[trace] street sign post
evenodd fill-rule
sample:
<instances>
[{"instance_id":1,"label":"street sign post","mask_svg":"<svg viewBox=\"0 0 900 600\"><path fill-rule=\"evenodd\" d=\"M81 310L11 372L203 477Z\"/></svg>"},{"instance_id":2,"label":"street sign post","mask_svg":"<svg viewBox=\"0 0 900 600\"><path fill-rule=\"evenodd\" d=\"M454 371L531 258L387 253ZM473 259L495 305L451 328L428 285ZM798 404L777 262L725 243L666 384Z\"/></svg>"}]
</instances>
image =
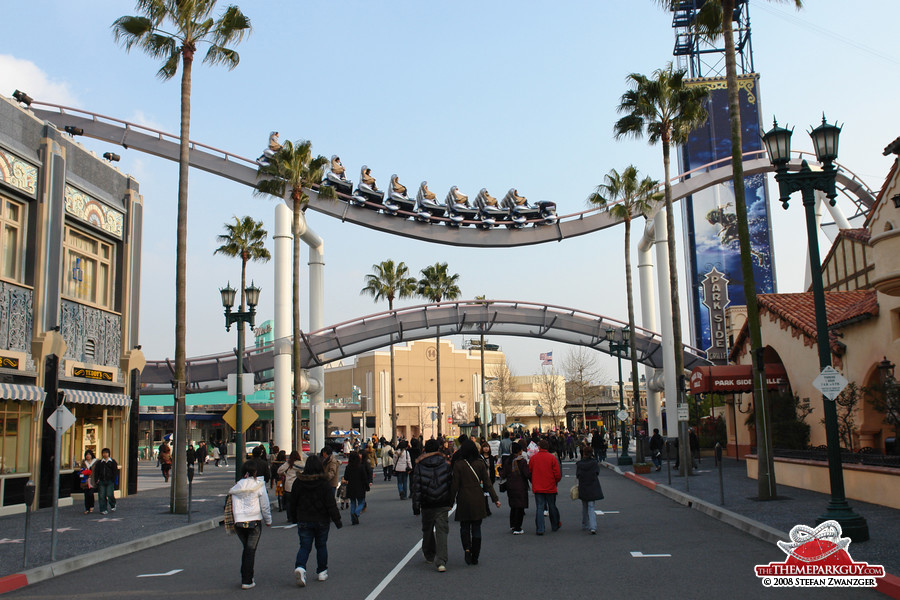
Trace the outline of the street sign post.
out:
<instances>
[{"instance_id":1,"label":"street sign post","mask_svg":"<svg viewBox=\"0 0 900 600\"><path fill-rule=\"evenodd\" d=\"M686 403L682 403L677 406L678 416L678 422L689 422L689 405Z\"/></svg>"},{"instance_id":2,"label":"street sign post","mask_svg":"<svg viewBox=\"0 0 900 600\"><path fill-rule=\"evenodd\" d=\"M620 421L625 421L628 417L628 413L626 410L622 409L617 412L617 416Z\"/></svg>"},{"instance_id":3,"label":"street sign post","mask_svg":"<svg viewBox=\"0 0 900 600\"><path fill-rule=\"evenodd\" d=\"M242 413L242 433L248 429L250 425L258 419L258 413L250 407L248 403L242 403L243 410ZM223 415L223 419L232 429L236 430L236 418L237 414L236 403Z\"/></svg>"},{"instance_id":4,"label":"street sign post","mask_svg":"<svg viewBox=\"0 0 900 600\"><path fill-rule=\"evenodd\" d=\"M848 384L848 380L838 371L829 365L824 368L818 376L814 379L813 384L826 398L833 401L843 390Z\"/></svg>"}]
</instances>

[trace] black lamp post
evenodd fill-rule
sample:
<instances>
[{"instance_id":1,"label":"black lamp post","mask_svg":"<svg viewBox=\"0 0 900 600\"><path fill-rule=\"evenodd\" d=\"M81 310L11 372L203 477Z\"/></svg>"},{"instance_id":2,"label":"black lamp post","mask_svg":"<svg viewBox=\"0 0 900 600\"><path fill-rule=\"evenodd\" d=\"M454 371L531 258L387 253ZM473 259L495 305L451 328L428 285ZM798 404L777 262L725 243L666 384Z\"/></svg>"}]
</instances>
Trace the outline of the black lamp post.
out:
<instances>
[{"instance_id":1,"label":"black lamp post","mask_svg":"<svg viewBox=\"0 0 900 600\"><path fill-rule=\"evenodd\" d=\"M624 386L622 370L622 350L627 358L629 346L628 342L630 333L629 327L627 325L619 330L612 328L606 328L606 336L610 352L617 356L618 366L619 406L620 411L624 411ZM632 465L633 461L628 452L628 439L625 420L620 418L621 428L621 442L622 450L616 463L620 466Z\"/></svg>"},{"instance_id":2,"label":"black lamp post","mask_svg":"<svg viewBox=\"0 0 900 600\"><path fill-rule=\"evenodd\" d=\"M544 413L543 408L538 404L535 408L535 413L539 420L539 424L538 429L542 434L541 418Z\"/></svg>"},{"instance_id":3,"label":"black lamp post","mask_svg":"<svg viewBox=\"0 0 900 600\"><path fill-rule=\"evenodd\" d=\"M256 307L259 299L260 290L252 283L244 291L246 300L249 310L244 312L243 302L239 311L233 312L232 309L237 291L227 284L226 288L220 289L222 304L225 310L226 331L230 331L231 325L237 323L237 345L236 400L236 421L235 481L239 479L243 463L246 458L243 421L243 357L245 344L244 333L244 323L248 323L251 327L255 326Z\"/></svg>"},{"instance_id":4,"label":"black lamp post","mask_svg":"<svg viewBox=\"0 0 900 600\"><path fill-rule=\"evenodd\" d=\"M804 159L801 165L800 172L788 173L788 163L790 159L792 130L778 127L776 122L771 130L763 136L769 158L775 169L783 208L787 209L791 193L800 191L805 212L816 323L817 342L820 370L831 366L831 355L815 213L815 190L823 192L833 207L837 195L835 182L836 170L834 163L837 157L841 127L827 123L823 115L822 124L809 132L813 142L817 159L822 165L822 171L813 171ZM835 402L823 397L831 493L831 500L825 513L816 519L817 524L827 520L834 520L840 523L843 532L855 542L869 540L867 521L850 508L845 496L836 409Z\"/></svg>"}]
</instances>

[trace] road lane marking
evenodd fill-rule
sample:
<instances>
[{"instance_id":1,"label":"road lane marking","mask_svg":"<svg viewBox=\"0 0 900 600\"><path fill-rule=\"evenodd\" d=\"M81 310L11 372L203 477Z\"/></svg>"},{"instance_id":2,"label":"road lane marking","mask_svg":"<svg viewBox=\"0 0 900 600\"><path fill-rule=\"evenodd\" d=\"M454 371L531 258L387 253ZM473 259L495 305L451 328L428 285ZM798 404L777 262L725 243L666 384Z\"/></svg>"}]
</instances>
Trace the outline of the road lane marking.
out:
<instances>
[{"instance_id":1,"label":"road lane marking","mask_svg":"<svg viewBox=\"0 0 900 600\"><path fill-rule=\"evenodd\" d=\"M0 540L0 544L16 544L23 543L25 538L21 539L17 539L3 538L1 539Z\"/></svg>"},{"instance_id":2,"label":"road lane marking","mask_svg":"<svg viewBox=\"0 0 900 600\"><path fill-rule=\"evenodd\" d=\"M135 576L139 578L150 577L161 577L170 576L179 573L183 571L183 569L174 569L170 571L163 573L158 573L144 574Z\"/></svg>"},{"instance_id":3,"label":"road lane marking","mask_svg":"<svg viewBox=\"0 0 900 600\"><path fill-rule=\"evenodd\" d=\"M596 510L594 511L596 515L600 515L602 516L612 514L619 514L619 511L608 511Z\"/></svg>"},{"instance_id":4,"label":"road lane marking","mask_svg":"<svg viewBox=\"0 0 900 600\"><path fill-rule=\"evenodd\" d=\"M419 539L406 555L385 577L364 600L375 600L387 586L406 565L418 552L421 548L423 540ZM456 511L456 505L448 512L448 518Z\"/></svg>"},{"instance_id":5,"label":"road lane marking","mask_svg":"<svg viewBox=\"0 0 900 600\"><path fill-rule=\"evenodd\" d=\"M646 555L641 552L631 551L631 556L635 558L648 558L667 557L671 557L671 554L646 554Z\"/></svg>"}]
</instances>

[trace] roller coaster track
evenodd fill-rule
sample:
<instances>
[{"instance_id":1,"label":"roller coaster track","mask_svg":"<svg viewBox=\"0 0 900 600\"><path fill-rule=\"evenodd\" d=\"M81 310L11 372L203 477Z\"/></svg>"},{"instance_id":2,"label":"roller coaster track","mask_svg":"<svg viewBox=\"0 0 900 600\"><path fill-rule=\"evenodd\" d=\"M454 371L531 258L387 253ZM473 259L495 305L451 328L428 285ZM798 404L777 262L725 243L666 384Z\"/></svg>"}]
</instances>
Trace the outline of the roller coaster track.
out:
<instances>
[{"instance_id":1,"label":"roller coaster track","mask_svg":"<svg viewBox=\"0 0 900 600\"><path fill-rule=\"evenodd\" d=\"M419 305L373 314L330 326L314 332L302 333L301 364L303 368L309 368L386 347L391 343L406 342L435 337L439 326L441 335L478 335L482 333L536 338L588 347L609 354L609 343L606 339L606 328L623 328L627 323L601 315L560 306L504 300L469 300ZM223 389L227 374L236 372L236 355L232 352L187 359L188 391L193 392ZM265 346L249 349L243 357L245 372L255 372L256 384L271 380L275 353L290 352L290 340L286 338ZM175 364L167 359L160 361L148 361L142 374L143 394L170 394ZM642 364L662 369L661 337L656 333L637 327L636 332L636 356ZM684 362L686 369L709 364L703 351L685 345Z\"/></svg>"},{"instance_id":2,"label":"roller coaster track","mask_svg":"<svg viewBox=\"0 0 900 600\"><path fill-rule=\"evenodd\" d=\"M561 216L555 224L514 229L500 228L487 230L472 226L452 227L447 225L448 219L436 216L430 223L416 222L412 213L401 211L396 216L372 210L378 205L363 207L351 205L349 196L339 194L339 200L318 200L317 185L306 191L310 197L309 209L341 220L387 233L434 243L471 247L515 247L563 240L617 225L621 220L613 218L609 210L596 208ZM69 107L34 101L31 106L33 114L61 128L68 126L80 128L85 136L178 162L180 140L174 135L118 119ZM192 141L189 156L191 166L251 187L257 183L257 166L254 160ZM731 158L727 158L697 168L672 178L673 200L678 200L708 187L731 180L732 176ZM853 172L838 164L837 182L839 190L856 206L856 214L864 213L874 202L875 194ZM745 153L744 170L747 176L774 170L762 151ZM799 157L788 165L791 170L799 170L803 153L795 152ZM476 225L478 221L463 221L468 225Z\"/></svg>"}]
</instances>

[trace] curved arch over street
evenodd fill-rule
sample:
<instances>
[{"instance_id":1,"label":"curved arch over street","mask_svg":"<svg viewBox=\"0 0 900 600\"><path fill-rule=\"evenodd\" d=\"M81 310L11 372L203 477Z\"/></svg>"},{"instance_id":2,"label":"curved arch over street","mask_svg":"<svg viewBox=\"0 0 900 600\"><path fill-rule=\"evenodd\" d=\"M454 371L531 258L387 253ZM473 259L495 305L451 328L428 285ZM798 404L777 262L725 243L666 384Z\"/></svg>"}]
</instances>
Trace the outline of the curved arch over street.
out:
<instances>
[{"instance_id":1,"label":"curved arch over street","mask_svg":"<svg viewBox=\"0 0 900 600\"><path fill-rule=\"evenodd\" d=\"M407 342L434 337L439 326L442 335L477 335L483 332L497 335L529 337L589 347L601 352L610 353L605 331L609 328L618 329L628 324L606 316L561 306L504 300L469 300L418 305L369 315L311 332L302 334L302 367L309 368L386 347L392 342ZM189 391L205 391L223 388L227 374L236 372L236 358L233 352L187 359ZM261 376L263 372L273 369L275 353L290 352L290 339L284 338L262 348L251 348L244 356L244 371L255 373L258 384L272 379ZM170 393L174 364L167 360L148 361L142 375L143 393ZM650 367L662 368L661 336L657 333L637 328L636 352L639 362ZM703 351L684 345L685 369L709 364Z\"/></svg>"}]
</instances>

